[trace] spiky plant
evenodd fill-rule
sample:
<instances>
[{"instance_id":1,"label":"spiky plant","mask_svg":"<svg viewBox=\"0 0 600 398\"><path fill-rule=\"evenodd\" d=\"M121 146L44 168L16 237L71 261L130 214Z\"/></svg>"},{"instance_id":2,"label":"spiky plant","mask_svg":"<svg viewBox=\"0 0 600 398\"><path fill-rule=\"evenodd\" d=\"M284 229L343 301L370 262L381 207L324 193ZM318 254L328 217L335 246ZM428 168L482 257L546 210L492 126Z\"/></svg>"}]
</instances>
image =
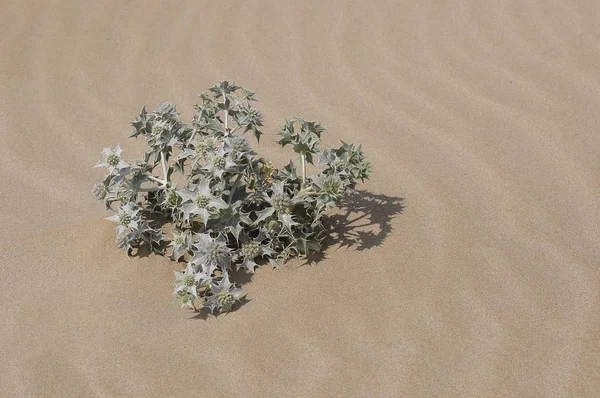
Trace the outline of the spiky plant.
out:
<instances>
[{"instance_id":1,"label":"spiky plant","mask_svg":"<svg viewBox=\"0 0 600 398\"><path fill-rule=\"evenodd\" d=\"M144 245L158 254L169 254L174 261L186 260L187 266L183 272L176 272L175 296L182 305L198 308L198 303L211 311L226 312L245 295L231 280L232 266L253 272L256 267L268 262L275 266L283 264L290 258L320 251L325 230L322 221L331 208L340 205L345 195L370 175L370 163L365 160L361 147L343 142L339 148L319 148L322 133L326 130L321 124L297 118L286 120L279 133L281 137L278 142L282 147L290 146L299 158L300 170L293 161L279 169L257 155L243 135L249 131L259 141L263 124L263 114L253 105L256 100L253 92L223 80L201 95L190 124L182 122L174 105L163 103L156 111L149 113L144 107L133 123L132 137L144 137L148 147L141 160L125 162L119 145L114 149L104 147L102 160L95 167L106 167L105 179L93 186L93 196L117 213L107 219L116 222L117 244L130 255L134 249ZM321 168L318 174L308 176L306 169L307 162Z\"/></svg>"}]
</instances>

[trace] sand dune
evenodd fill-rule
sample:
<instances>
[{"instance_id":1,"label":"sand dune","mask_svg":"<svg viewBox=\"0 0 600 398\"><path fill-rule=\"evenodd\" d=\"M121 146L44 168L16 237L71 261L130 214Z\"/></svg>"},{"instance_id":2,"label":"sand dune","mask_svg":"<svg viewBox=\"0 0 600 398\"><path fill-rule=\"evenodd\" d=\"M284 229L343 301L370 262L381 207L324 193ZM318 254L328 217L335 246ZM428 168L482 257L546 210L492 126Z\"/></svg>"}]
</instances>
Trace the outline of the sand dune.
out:
<instances>
[{"instance_id":1,"label":"sand dune","mask_svg":"<svg viewBox=\"0 0 600 398\"><path fill-rule=\"evenodd\" d=\"M4 225L0 232L0 395L7 396L497 396L598 396L600 392L600 130L600 3L592 1L451 1L382 2L205 2L93 1L3 2L0 20L0 219ZM143 143L127 139L129 124L143 104L151 108L167 99L188 118L197 93L226 78L255 90L267 119L266 133L274 134L285 117L300 116L326 124L328 144L343 139L361 144L373 163L375 174L353 206L365 218L337 231L345 244L330 246L323 261L309 267L294 263L282 270L260 269L246 286L251 302L229 315L203 320L173 304L173 263L157 256L129 259L114 247L113 229L101 205L91 199L90 188L103 175L93 167L103 146L120 143L128 157L138 153ZM267 134L258 148L261 154L281 162L288 160Z\"/></svg>"}]
</instances>

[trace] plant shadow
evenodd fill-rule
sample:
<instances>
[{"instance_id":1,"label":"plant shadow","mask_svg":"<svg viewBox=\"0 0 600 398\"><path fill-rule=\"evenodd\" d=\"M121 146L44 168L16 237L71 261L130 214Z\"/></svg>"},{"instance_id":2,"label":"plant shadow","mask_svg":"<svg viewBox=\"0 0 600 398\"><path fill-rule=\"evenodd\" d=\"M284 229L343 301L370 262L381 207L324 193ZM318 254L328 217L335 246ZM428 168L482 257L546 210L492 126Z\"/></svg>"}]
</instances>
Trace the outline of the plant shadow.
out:
<instances>
[{"instance_id":1,"label":"plant shadow","mask_svg":"<svg viewBox=\"0 0 600 398\"><path fill-rule=\"evenodd\" d=\"M334 213L324 218L325 238L322 244L324 249L319 253L314 253L307 257L305 263L314 264L327 258L326 249L336 247L348 249L353 248L358 251L370 249L381 245L392 230L392 221L397 215L401 215L405 210L404 198L395 197L382 194L376 194L362 190L357 190L348 195L339 209Z\"/></svg>"}]
</instances>

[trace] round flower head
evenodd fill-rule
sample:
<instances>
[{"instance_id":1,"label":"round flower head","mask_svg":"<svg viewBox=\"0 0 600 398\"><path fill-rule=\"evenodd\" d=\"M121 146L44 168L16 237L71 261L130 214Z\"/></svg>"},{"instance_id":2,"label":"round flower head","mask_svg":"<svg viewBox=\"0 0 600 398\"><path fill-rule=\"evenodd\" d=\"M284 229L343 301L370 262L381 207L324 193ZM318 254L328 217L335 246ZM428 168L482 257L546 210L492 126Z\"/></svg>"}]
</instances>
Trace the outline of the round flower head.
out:
<instances>
[{"instance_id":1,"label":"round flower head","mask_svg":"<svg viewBox=\"0 0 600 398\"><path fill-rule=\"evenodd\" d=\"M195 286L196 282L195 277L196 273L191 264L188 264L186 268L183 273L175 271L174 272L176 279L176 286L175 291L188 290Z\"/></svg>"},{"instance_id":2,"label":"round flower head","mask_svg":"<svg viewBox=\"0 0 600 398\"><path fill-rule=\"evenodd\" d=\"M130 202L125 205L121 206L117 214L107 218L109 220L117 223L117 236L121 235L129 228L136 229L140 221L140 215L139 217L140 208L136 203Z\"/></svg>"},{"instance_id":3,"label":"round flower head","mask_svg":"<svg viewBox=\"0 0 600 398\"><path fill-rule=\"evenodd\" d=\"M334 169L338 170L342 170L346 166L346 162L344 159L340 158L336 158L332 163Z\"/></svg>"},{"instance_id":4,"label":"round flower head","mask_svg":"<svg viewBox=\"0 0 600 398\"><path fill-rule=\"evenodd\" d=\"M241 250L241 255L245 258L253 258L257 257L260 253L260 244L256 242L248 242L250 243L243 244Z\"/></svg>"},{"instance_id":5,"label":"round flower head","mask_svg":"<svg viewBox=\"0 0 600 398\"><path fill-rule=\"evenodd\" d=\"M184 215L184 221L189 222L191 216L198 215L205 225L211 217L220 209L224 209L229 206L220 197L213 195L210 186L210 180L204 179L199 182L194 191L186 190L176 191L183 200L182 208Z\"/></svg>"},{"instance_id":6,"label":"round flower head","mask_svg":"<svg viewBox=\"0 0 600 398\"><path fill-rule=\"evenodd\" d=\"M272 197L272 204L276 211L279 212L284 212L289 213L289 209L291 204L290 198L286 195L282 195L276 194Z\"/></svg>"},{"instance_id":7,"label":"round flower head","mask_svg":"<svg viewBox=\"0 0 600 398\"><path fill-rule=\"evenodd\" d=\"M180 272L174 271L175 277L176 277L174 294L180 301L184 305L193 307L193 301L198 298L198 288L210 282L210 278L206 274L196 271L191 263L188 263L184 272Z\"/></svg>"},{"instance_id":8,"label":"round flower head","mask_svg":"<svg viewBox=\"0 0 600 398\"><path fill-rule=\"evenodd\" d=\"M175 189L166 189L161 191L160 198L160 203L163 208L171 212L171 216L175 221L179 216L179 212L182 203L182 199L179 195Z\"/></svg>"},{"instance_id":9,"label":"round flower head","mask_svg":"<svg viewBox=\"0 0 600 398\"><path fill-rule=\"evenodd\" d=\"M238 268L242 267L252 273L258 265L254 260L258 257L267 256L271 256L276 252L268 245L262 243L265 239L264 235L260 234L257 237L251 238L244 232L240 235L241 247L235 252L235 261L242 260L242 263L238 265Z\"/></svg>"},{"instance_id":10,"label":"round flower head","mask_svg":"<svg viewBox=\"0 0 600 398\"><path fill-rule=\"evenodd\" d=\"M251 123L256 124L260 124L263 120L263 115L261 111L255 108L250 106L248 110L248 115L249 115L251 119Z\"/></svg>"},{"instance_id":11,"label":"round flower head","mask_svg":"<svg viewBox=\"0 0 600 398\"><path fill-rule=\"evenodd\" d=\"M238 165L228 156L229 154L222 148L218 148L212 155L208 157L207 161L203 169L208 171L213 177L220 178L222 177L223 173L228 172L233 170Z\"/></svg>"},{"instance_id":12,"label":"round flower head","mask_svg":"<svg viewBox=\"0 0 600 398\"><path fill-rule=\"evenodd\" d=\"M263 115L261 111L254 107L250 105L241 105L239 113L236 117L236 120L238 124L246 126L245 131L254 130L263 125Z\"/></svg>"},{"instance_id":13,"label":"round flower head","mask_svg":"<svg viewBox=\"0 0 600 398\"><path fill-rule=\"evenodd\" d=\"M276 219L272 219L267 222L262 228L262 230L267 237L272 237L277 235L282 229L282 225L280 221Z\"/></svg>"},{"instance_id":14,"label":"round flower head","mask_svg":"<svg viewBox=\"0 0 600 398\"><path fill-rule=\"evenodd\" d=\"M174 207L178 206L181 202L180 197L174 190L167 190L165 195L165 199L164 204L169 207Z\"/></svg>"},{"instance_id":15,"label":"round flower head","mask_svg":"<svg viewBox=\"0 0 600 398\"><path fill-rule=\"evenodd\" d=\"M344 185L342 181L337 175L332 175L325 178L323 182L322 189L326 194L335 198L338 198L342 196L344 192Z\"/></svg>"},{"instance_id":16,"label":"round flower head","mask_svg":"<svg viewBox=\"0 0 600 398\"><path fill-rule=\"evenodd\" d=\"M92 191L93 197L97 200L101 200L105 198L107 194L107 192L104 183L100 182L99 182L95 184L94 185Z\"/></svg>"},{"instance_id":17,"label":"round flower head","mask_svg":"<svg viewBox=\"0 0 600 398\"><path fill-rule=\"evenodd\" d=\"M224 270L230 266L231 262L230 250L226 245L226 240L220 234L216 239L207 234L201 233L196 235L198 239L197 243L193 245L193 256L190 263L203 268L206 274L211 275L217 266Z\"/></svg>"},{"instance_id":18,"label":"round flower head","mask_svg":"<svg viewBox=\"0 0 600 398\"><path fill-rule=\"evenodd\" d=\"M122 170L130 168L130 165L124 162L121 156L122 150L118 144L115 149L107 148L103 148L103 158L97 163L95 167L107 167L110 174L114 174L119 172Z\"/></svg>"},{"instance_id":19,"label":"round flower head","mask_svg":"<svg viewBox=\"0 0 600 398\"><path fill-rule=\"evenodd\" d=\"M154 148L164 147L166 145L171 145L174 138L174 129L176 129L176 121L168 120L169 121L161 120L155 120L151 128L149 136L147 135L148 144Z\"/></svg>"},{"instance_id":20,"label":"round flower head","mask_svg":"<svg viewBox=\"0 0 600 398\"><path fill-rule=\"evenodd\" d=\"M230 157L236 161L241 161L245 159L249 161L253 158L251 157L256 154L252 149L249 143L245 138L238 136L232 136L224 138L224 150Z\"/></svg>"},{"instance_id":21,"label":"round flower head","mask_svg":"<svg viewBox=\"0 0 600 398\"><path fill-rule=\"evenodd\" d=\"M241 299L246 294L240 289L235 287L229 280L228 274L225 273L221 280L217 283L211 283L211 295L207 297L207 301L203 305L212 312L216 309L220 312L227 312L231 311L233 304Z\"/></svg>"},{"instance_id":22,"label":"round flower head","mask_svg":"<svg viewBox=\"0 0 600 398\"><path fill-rule=\"evenodd\" d=\"M189 233L183 232L177 230L173 232L173 238L168 246L173 248L171 255L171 258L175 261L177 261L183 256L191 250L192 239Z\"/></svg>"},{"instance_id":23,"label":"round flower head","mask_svg":"<svg viewBox=\"0 0 600 398\"><path fill-rule=\"evenodd\" d=\"M196 151L202 158L208 153L213 150L215 145L215 141L214 137L201 135L198 135L193 144Z\"/></svg>"},{"instance_id":24,"label":"round flower head","mask_svg":"<svg viewBox=\"0 0 600 398\"><path fill-rule=\"evenodd\" d=\"M243 260L242 267L246 268L249 272L254 272L254 269L259 265L253 260L257 257L262 254L261 251L261 247L260 243L251 241L250 242L244 243L240 249L239 255Z\"/></svg>"},{"instance_id":25,"label":"round flower head","mask_svg":"<svg viewBox=\"0 0 600 398\"><path fill-rule=\"evenodd\" d=\"M271 204L275 211L279 213L289 213L292 207L295 202L285 193L283 186L283 182L277 182L272 185L272 194L269 196L265 196L266 201Z\"/></svg>"},{"instance_id":26,"label":"round flower head","mask_svg":"<svg viewBox=\"0 0 600 398\"><path fill-rule=\"evenodd\" d=\"M155 123L152 127L151 132L151 136L154 138L159 138L162 133L164 129L164 125L160 123Z\"/></svg>"}]
</instances>

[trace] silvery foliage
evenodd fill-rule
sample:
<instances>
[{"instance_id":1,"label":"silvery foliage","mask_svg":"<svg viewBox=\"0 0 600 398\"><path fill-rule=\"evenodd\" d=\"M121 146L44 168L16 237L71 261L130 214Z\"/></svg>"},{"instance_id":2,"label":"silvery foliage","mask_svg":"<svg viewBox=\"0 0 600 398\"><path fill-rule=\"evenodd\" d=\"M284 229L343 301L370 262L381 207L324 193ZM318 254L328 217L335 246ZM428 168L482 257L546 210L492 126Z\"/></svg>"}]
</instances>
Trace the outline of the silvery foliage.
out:
<instances>
[{"instance_id":1,"label":"silvery foliage","mask_svg":"<svg viewBox=\"0 0 600 398\"><path fill-rule=\"evenodd\" d=\"M243 135L249 131L259 141L263 124L263 115L254 105L254 93L224 80L201 95L190 125L182 122L174 105L165 102L151 114L144 108L134 121L131 137L144 137L148 148L140 161L125 161L121 148L104 148L101 159L96 166L106 168L105 179L92 187L94 196L117 214L107 218L116 223L117 244L130 255L134 249L144 245L156 253L167 254L175 261L183 260L188 264L183 272L175 272L176 281L175 296L182 305L197 309L199 304L211 311L228 312L245 294L230 281L232 268L254 272L255 268L268 261L276 268L292 257L303 256L320 251L324 235L323 218L330 209L341 204L345 194L370 175L370 164L365 160L361 147L343 142L339 148L319 148L321 136L325 129L321 124L297 118L287 120L280 131L278 143L283 147L290 146L298 156L299 165L292 161L278 170L269 162L257 155ZM307 176L306 162L321 168L319 174Z\"/></svg>"}]
</instances>

